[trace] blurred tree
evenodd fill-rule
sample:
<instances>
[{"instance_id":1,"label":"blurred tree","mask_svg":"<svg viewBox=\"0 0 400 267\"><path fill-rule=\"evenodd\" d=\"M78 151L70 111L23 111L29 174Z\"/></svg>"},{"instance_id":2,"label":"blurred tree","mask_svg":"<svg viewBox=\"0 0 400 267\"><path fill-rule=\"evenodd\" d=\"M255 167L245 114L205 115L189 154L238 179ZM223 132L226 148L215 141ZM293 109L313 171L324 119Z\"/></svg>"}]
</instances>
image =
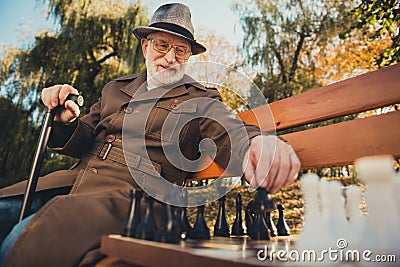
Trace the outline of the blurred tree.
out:
<instances>
[{"instance_id":1,"label":"blurred tree","mask_svg":"<svg viewBox=\"0 0 400 267\"><path fill-rule=\"evenodd\" d=\"M0 177L4 182L6 176L14 182L27 177L33 155L37 134L43 108L38 103L40 92L44 87L66 83L70 84L79 90L85 98L86 104L81 113L86 114L91 104L97 101L101 89L107 82L116 77L139 71L144 69L144 62L139 43L132 34L132 30L135 26L148 24L148 18L140 3L128 4L124 1L104 0L45 0L44 3L48 5L48 16L53 18L59 27L56 33L46 32L39 33L35 37L35 42L26 49L19 49L5 48L0 60L1 67L0 80L2 99L7 105L1 105L1 111L10 110L9 116L0 116L0 125L4 126L10 123L14 126L1 133L8 137L0 141L1 160L0 164L1 168ZM73 160L50 153L46 157L42 173L47 173L62 166L68 167Z\"/></svg>"},{"instance_id":2,"label":"blurred tree","mask_svg":"<svg viewBox=\"0 0 400 267\"><path fill-rule=\"evenodd\" d=\"M16 177L21 176L21 171L25 171L29 170L34 149L35 137L38 133L38 129L31 123L29 111L22 108L20 104L14 103L9 99L5 97L0 97L0 122L2 130L0 132L0 187L12 183ZM27 172L22 174L27 176Z\"/></svg>"},{"instance_id":3,"label":"blurred tree","mask_svg":"<svg viewBox=\"0 0 400 267\"><path fill-rule=\"evenodd\" d=\"M234 112L239 112L247 109L246 104L246 99L248 92L246 89L252 81L242 74L237 71L237 66L242 64L238 60L238 52L236 47L231 44L222 36L217 35L212 32L207 32L201 29L199 30L201 34L197 34L196 39L207 47L207 51L204 53L194 57L192 57L187 65L187 73L205 86L217 88L221 95L222 100L227 107Z\"/></svg>"},{"instance_id":4,"label":"blurred tree","mask_svg":"<svg viewBox=\"0 0 400 267\"><path fill-rule=\"evenodd\" d=\"M381 53L391 46L391 39L387 36L380 37L380 40L368 41L369 37L365 35L359 30L353 30L353 36L350 38L339 38L330 44L326 45L324 49L315 49L317 52L314 57L315 63L315 75L318 79L321 85L326 85L356 76L366 72L376 70L378 66L375 61L380 57Z\"/></svg>"},{"instance_id":5,"label":"blurred tree","mask_svg":"<svg viewBox=\"0 0 400 267\"><path fill-rule=\"evenodd\" d=\"M342 1L286 0L281 1L248 0L236 4L235 8L241 18L242 26L245 34L242 47L242 51L247 63L251 65L256 73L254 80L261 89L270 102L285 98L320 85L320 81L315 74L315 47L322 49L343 31L350 23L348 14L353 6L352 0Z\"/></svg>"},{"instance_id":6,"label":"blurred tree","mask_svg":"<svg viewBox=\"0 0 400 267\"><path fill-rule=\"evenodd\" d=\"M342 37L350 37L355 34L358 34L357 30L361 30L363 35L368 37L365 43L367 46L372 43L372 45L379 43L382 40L390 40L389 44L381 50L379 55L374 58L376 65L380 67L398 63L400 56L400 4L398 0L361 0L361 4L351 11L355 18L350 28Z\"/></svg>"}]
</instances>

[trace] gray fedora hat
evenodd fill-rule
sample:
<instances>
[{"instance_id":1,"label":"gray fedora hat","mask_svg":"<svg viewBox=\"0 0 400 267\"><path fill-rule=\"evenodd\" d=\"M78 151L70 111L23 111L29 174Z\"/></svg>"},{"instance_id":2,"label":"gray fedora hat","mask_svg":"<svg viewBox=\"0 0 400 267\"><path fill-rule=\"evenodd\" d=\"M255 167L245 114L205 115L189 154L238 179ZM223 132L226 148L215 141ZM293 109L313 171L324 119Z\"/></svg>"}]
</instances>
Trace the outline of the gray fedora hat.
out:
<instances>
[{"instance_id":1,"label":"gray fedora hat","mask_svg":"<svg viewBox=\"0 0 400 267\"><path fill-rule=\"evenodd\" d=\"M134 35L139 39L146 38L148 34L152 33L157 31L164 32L177 36L182 37L190 42L192 49L192 54L194 55L202 53L206 51L206 48L194 39L194 29L191 20L191 15L189 7L183 4L179 3L173 3L160 6L154 13L151 19L149 26L139 26L134 28L133 31Z\"/></svg>"}]
</instances>

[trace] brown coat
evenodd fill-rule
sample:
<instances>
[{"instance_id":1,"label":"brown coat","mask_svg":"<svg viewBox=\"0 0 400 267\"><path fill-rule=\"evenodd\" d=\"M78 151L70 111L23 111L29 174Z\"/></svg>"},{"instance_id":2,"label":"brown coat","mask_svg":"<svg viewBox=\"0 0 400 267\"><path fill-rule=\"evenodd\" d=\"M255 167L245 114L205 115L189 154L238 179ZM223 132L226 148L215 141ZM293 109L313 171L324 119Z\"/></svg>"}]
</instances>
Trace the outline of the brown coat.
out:
<instances>
[{"instance_id":1,"label":"brown coat","mask_svg":"<svg viewBox=\"0 0 400 267\"><path fill-rule=\"evenodd\" d=\"M184 101L201 97L205 97L220 100L220 94L214 89L206 88L185 76L186 83L169 90L158 88L147 92L143 86L146 80L146 73L138 74L113 80L104 87L101 99L91 107L90 113L78 120L78 126L63 148L52 148L60 153L81 158L80 163L72 169L55 172L39 179L38 190L73 185L70 194L55 197L39 210L24 230L4 263L4 266L80 266L89 265L99 259L100 236L110 233L120 233L128 211L129 201L129 191L137 185L132 177L139 178L148 175L145 171L133 170L129 172L126 165L109 159L102 160L98 155L87 153L99 144L111 143L113 147L122 148L122 128L125 119L130 129L140 129L140 122L145 122L145 129L132 134L126 147L134 153L149 158L165 178L180 185L189 174L170 164L163 151L161 143L169 144L178 138L182 154L189 159L196 159L199 155L199 142L204 138L211 138L216 143L218 150L215 160L222 166L226 166L231 149L228 136L221 125L234 132L241 122L214 102L184 105ZM161 127L166 119L171 113L174 120L179 120L192 112L197 116L176 133L177 129L168 129L166 133L161 131ZM241 159L248 146L247 140L259 134L258 127L246 125L246 129L249 135L232 148L237 150L236 156ZM22 182L13 186L0 190L0 197L20 194L26 188ZM57 135L52 135L51 144L57 143ZM146 114L146 107L150 102L151 112ZM139 138L145 136L145 144ZM207 119L211 117L216 120Z\"/></svg>"}]
</instances>

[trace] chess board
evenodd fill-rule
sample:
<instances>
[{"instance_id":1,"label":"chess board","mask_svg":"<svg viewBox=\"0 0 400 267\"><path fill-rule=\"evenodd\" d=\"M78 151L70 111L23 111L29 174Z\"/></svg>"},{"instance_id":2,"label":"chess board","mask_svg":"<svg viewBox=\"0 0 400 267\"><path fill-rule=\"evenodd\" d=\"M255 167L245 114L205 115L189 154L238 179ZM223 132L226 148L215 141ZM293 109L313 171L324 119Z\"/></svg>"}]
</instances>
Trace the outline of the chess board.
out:
<instances>
[{"instance_id":1,"label":"chess board","mask_svg":"<svg viewBox=\"0 0 400 267\"><path fill-rule=\"evenodd\" d=\"M208 266L212 265L220 267L251 266L288 266L287 263L269 259L263 260L258 259L257 254L260 250L264 251L266 246L271 250L288 250L294 246L297 236L274 237L269 240L251 240L248 236L238 237L213 237L209 240L186 240L182 241L178 244L170 244L125 237L118 235L109 235L103 237L101 251L110 257L116 258L133 265L146 266L189 266L193 267Z\"/></svg>"}]
</instances>

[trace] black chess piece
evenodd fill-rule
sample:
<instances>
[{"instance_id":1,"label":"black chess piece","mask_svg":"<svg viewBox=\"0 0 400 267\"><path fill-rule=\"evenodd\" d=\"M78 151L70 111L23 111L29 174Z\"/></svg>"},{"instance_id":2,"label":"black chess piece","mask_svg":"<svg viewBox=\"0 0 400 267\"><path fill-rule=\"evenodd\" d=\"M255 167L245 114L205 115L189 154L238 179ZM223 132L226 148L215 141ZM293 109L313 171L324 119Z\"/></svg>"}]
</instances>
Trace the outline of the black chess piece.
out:
<instances>
[{"instance_id":1,"label":"black chess piece","mask_svg":"<svg viewBox=\"0 0 400 267\"><path fill-rule=\"evenodd\" d=\"M196 221L193 228L189 233L189 236L187 236L191 239L210 239L210 231L207 225L206 224L204 214L204 210L205 206L203 205L198 207Z\"/></svg>"},{"instance_id":2,"label":"black chess piece","mask_svg":"<svg viewBox=\"0 0 400 267\"><path fill-rule=\"evenodd\" d=\"M231 234L236 236L240 236L244 235L245 232L243 227L242 210L242 198L240 193L238 193L236 197L236 216L231 230Z\"/></svg>"},{"instance_id":3,"label":"black chess piece","mask_svg":"<svg viewBox=\"0 0 400 267\"><path fill-rule=\"evenodd\" d=\"M263 212L270 212L276 209L276 206L273 200L266 190L263 188L258 188L257 193L254 200L254 212L262 211Z\"/></svg>"},{"instance_id":4,"label":"black chess piece","mask_svg":"<svg viewBox=\"0 0 400 267\"><path fill-rule=\"evenodd\" d=\"M166 243L179 243L181 236L182 229L180 223L180 218L176 218L176 212L174 212L174 208L170 205L165 203L161 203L162 207L162 218L159 226L156 232L157 233L154 237L155 241Z\"/></svg>"},{"instance_id":5,"label":"black chess piece","mask_svg":"<svg viewBox=\"0 0 400 267\"><path fill-rule=\"evenodd\" d=\"M278 235L276 226L275 225L271 217L271 213L269 212L267 212L266 215L266 221L269 231L271 237L274 237Z\"/></svg>"},{"instance_id":6,"label":"black chess piece","mask_svg":"<svg viewBox=\"0 0 400 267\"><path fill-rule=\"evenodd\" d=\"M277 227L277 231L279 236L289 236L290 234L290 229L287 224L284 218L284 216L283 212L285 208L284 207L282 204L278 204L277 209L278 207L279 214L279 218L276 227Z\"/></svg>"},{"instance_id":7,"label":"black chess piece","mask_svg":"<svg viewBox=\"0 0 400 267\"><path fill-rule=\"evenodd\" d=\"M153 211L153 198L147 195L146 194L145 200L146 198L146 210L144 215L141 219L139 224L136 230L135 237L141 239L150 240L154 240L154 235L157 230L157 227L154 220Z\"/></svg>"},{"instance_id":8,"label":"black chess piece","mask_svg":"<svg viewBox=\"0 0 400 267\"><path fill-rule=\"evenodd\" d=\"M247 233L252 239L259 240L270 240L269 230L265 219L267 211L268 213L276 209L275 203L265 189L259 187L253 203L249 206L248 204L249 213L248 217L249 216L248 220L253 222L249 225Z\"/></svg>"},{"instance_id":9,"label":"black chess piece","mask_svg":"<svg viewBox=\"0 0 400 267\"><path fill-rule=\"evenodd\" d=\"M219 209L217 217L215 226L214 227L214 236L227 237L231 236L230 235L228 224L226 219L225 202L226 196L225 198L225 195L218 199L219 203Z\"/></svg>"},{"instance_id":10,"label":"black chess piece","mask_svg":"<svg viewBox=\"0 0 400 267\"><path fill-rule=\"evenodd\" d=\"M125 221L123 231L123 236L130 237L135 237L135 233L138 226L140 222L140 202L144 192L139 189L135 189L137 190L131 190L130 195L131 200L128 215L126 220Z\"/></svg>"},{"instance_id":11,"label":"black chess piece","mask_svg":"<svg viewBox=\"0 0 400 267\"><path fill-rule=\"evenodd\" d=\"M247 231L248 234L249 228L250 230L254 221L254 214L253 212L254 200L250 200L245 209L245 219Z\"/></svg>"},{"instance_id":12,"label":"black chess piece","mask_svg":"<svg viewBox=\"0 0 400 267\"><path fill-rule=\"evenodd\" d=\"M180 210L180 219L182 228L181 237L182 239L186 239L189 236L192 229L192 228L189 222L187 214L187 208L185 207L181 207Z\"/></svg>"},{"instance_id":13,"label":"black chess piece","mask_svg":"<svg viewBox=\"0 0 400 267\"><path fill-rule=\"evenodd\" d=\"M186 239L189 235L189 234L192 229L192 228L189 222L187 214L187 210L186 206L182 206L183 207L177 207L176 209L178 218L180 218L181 228L182 232L181 233L181 237L182 239ZM181 196L182 200L184 205L187 205L188 203L188 198L187 191L183 190L182 189Z\"/></svg>"}]
</instances>

